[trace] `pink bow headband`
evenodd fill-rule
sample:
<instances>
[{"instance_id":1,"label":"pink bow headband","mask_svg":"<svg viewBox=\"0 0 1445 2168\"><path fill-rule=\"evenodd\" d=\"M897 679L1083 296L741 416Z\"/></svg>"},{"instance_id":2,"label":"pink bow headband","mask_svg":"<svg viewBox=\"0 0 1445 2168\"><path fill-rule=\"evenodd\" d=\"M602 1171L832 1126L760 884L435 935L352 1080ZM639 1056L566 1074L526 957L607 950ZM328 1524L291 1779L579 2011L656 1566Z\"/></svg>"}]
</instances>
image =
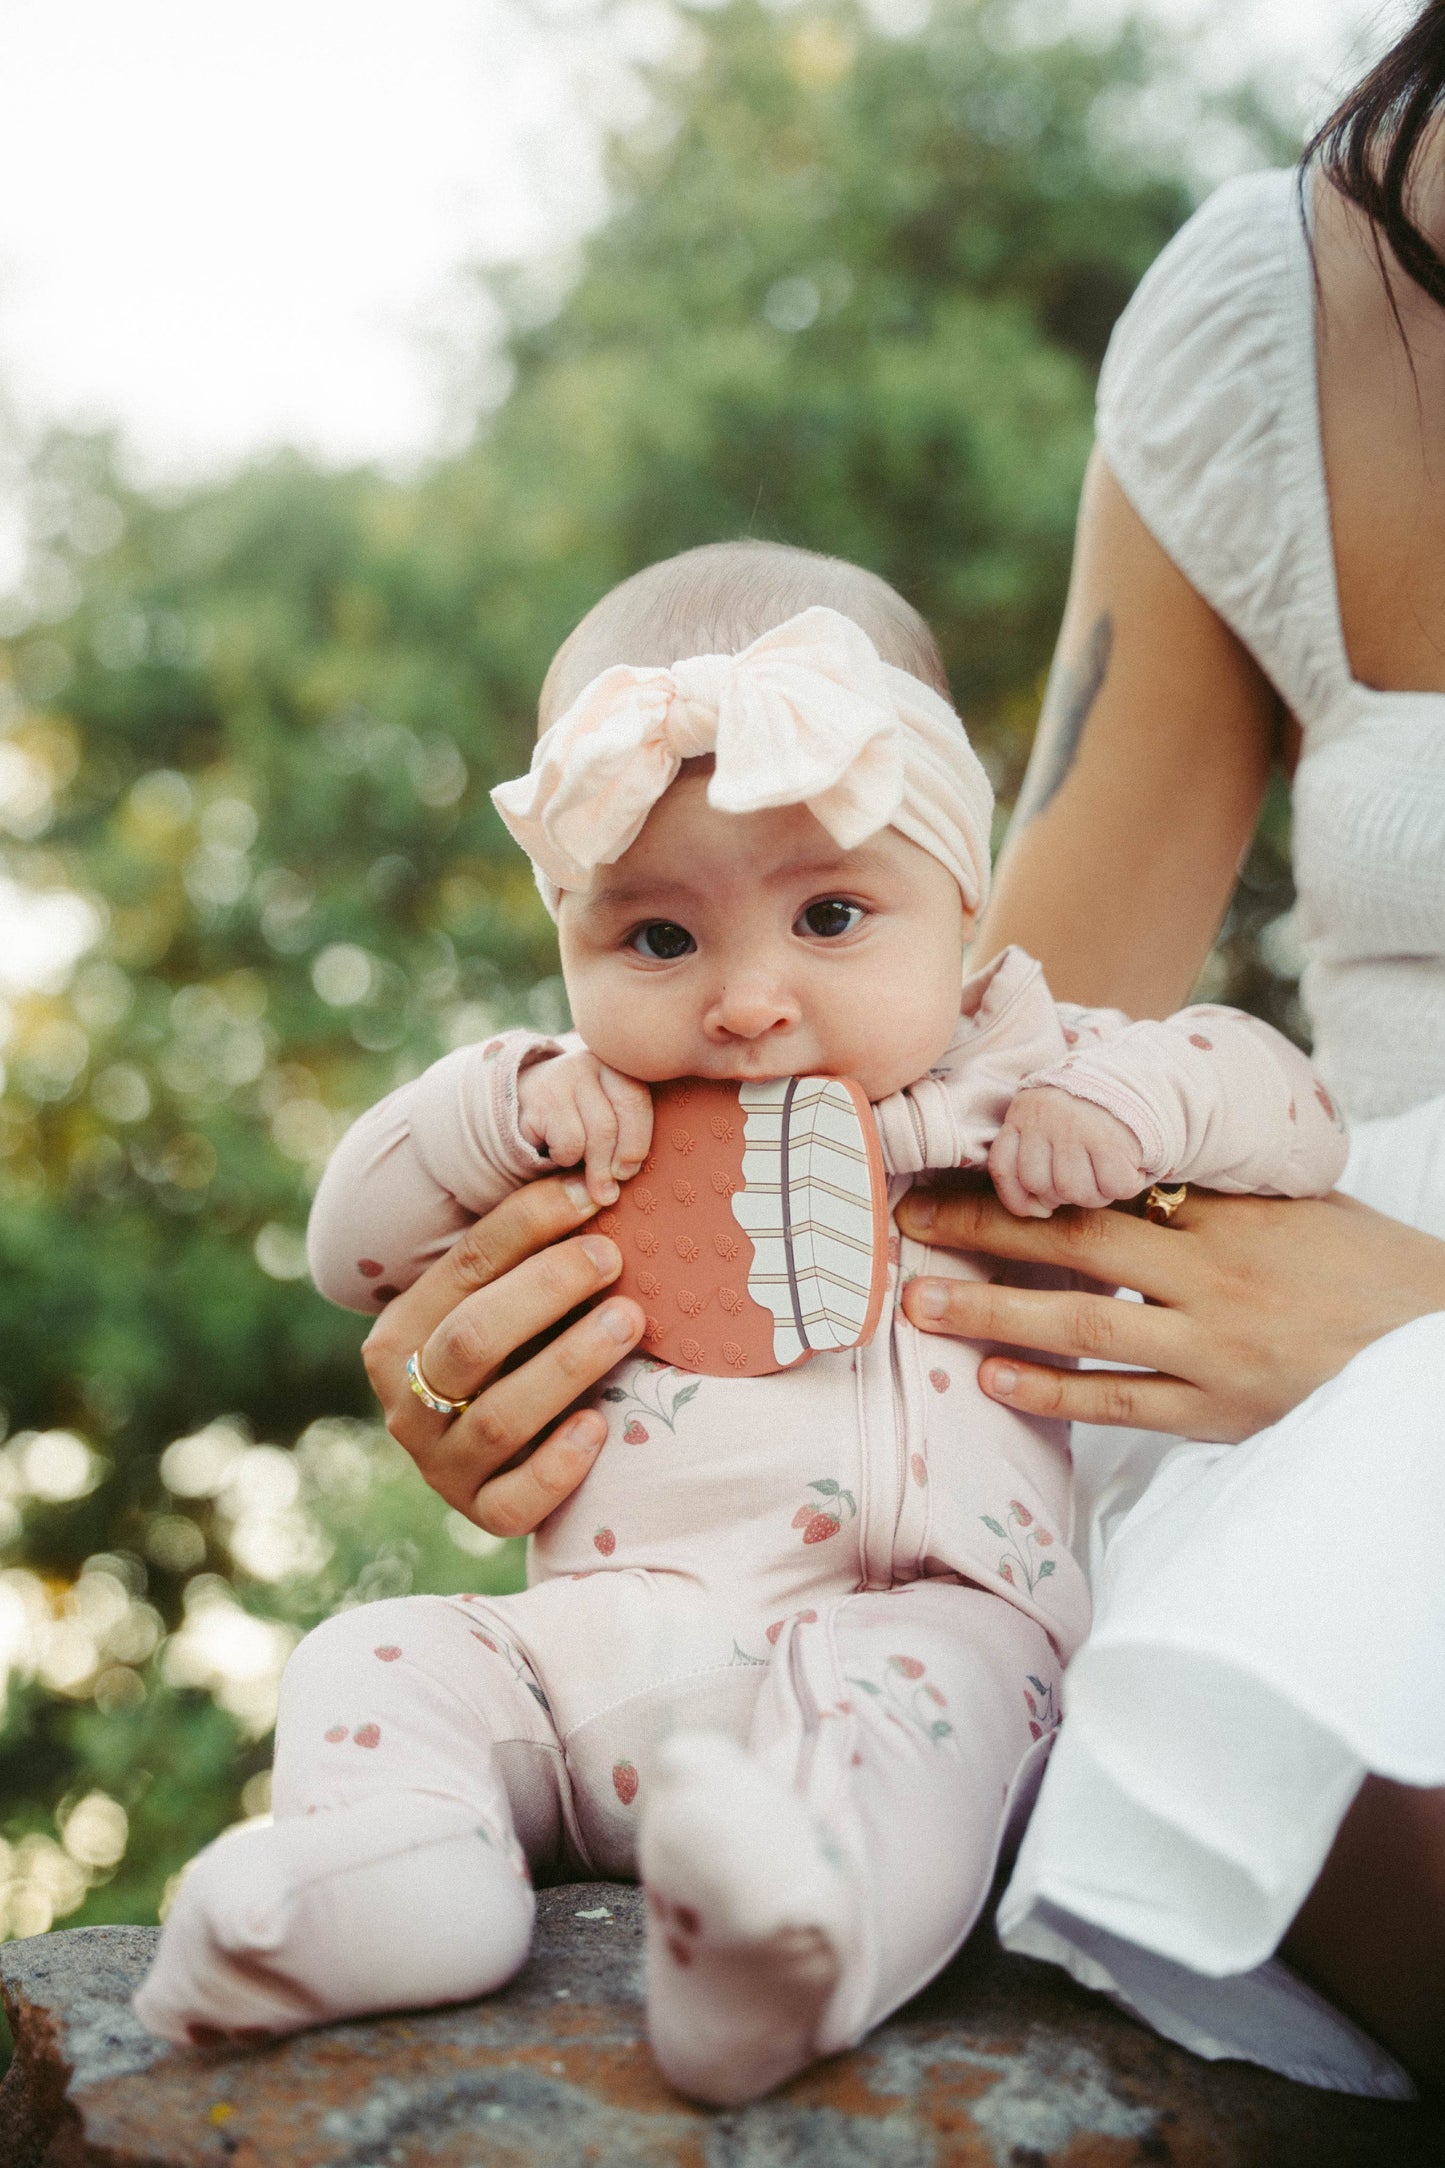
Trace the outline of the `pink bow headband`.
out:
<instances>
[{"instance_id":1,"label":"pink bow headband","mask_svg":"<svg viewBox=\"0 0 1445 2168\"><path fill-rule=\"evenodd\" d=\"M598 675L538 741L528 775L499 785L491 795L504 823L532 860L543 898L555 918L559 891L586 887L592 869L622 857L687 758L714 755L707 802L733 814L804 803L843 850L891 825L950 869L971 912L981 908L988 888L992 788L953 708L922 681L883 660L861 627L834 610L818 605L774 628L737 655L702 655L660 667L613 666Z\"/></svg>"}]
</instances>

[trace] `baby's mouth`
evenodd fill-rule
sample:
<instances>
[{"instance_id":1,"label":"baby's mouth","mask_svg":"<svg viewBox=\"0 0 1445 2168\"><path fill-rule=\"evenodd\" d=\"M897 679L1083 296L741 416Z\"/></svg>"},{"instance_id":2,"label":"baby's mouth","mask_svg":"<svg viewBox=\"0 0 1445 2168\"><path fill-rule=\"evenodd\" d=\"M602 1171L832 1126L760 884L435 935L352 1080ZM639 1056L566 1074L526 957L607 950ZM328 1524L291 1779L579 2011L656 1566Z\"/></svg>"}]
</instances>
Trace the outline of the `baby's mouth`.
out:
<instances>
[{"instance_id":1,"label":"baby's mouth","mask_svg":"<svg viewBox=\"0 0 1445 2168\"><path fill-rule=\"evenodd\" d=\"M713 1066L698 1072L711 1080L745 1084L765 1084L803 1074L828 1076L840 1073L835 1066L823 1061L799 1057L790 1060L781 1056L774 1059Z\"/></svg>"}]
</instances>

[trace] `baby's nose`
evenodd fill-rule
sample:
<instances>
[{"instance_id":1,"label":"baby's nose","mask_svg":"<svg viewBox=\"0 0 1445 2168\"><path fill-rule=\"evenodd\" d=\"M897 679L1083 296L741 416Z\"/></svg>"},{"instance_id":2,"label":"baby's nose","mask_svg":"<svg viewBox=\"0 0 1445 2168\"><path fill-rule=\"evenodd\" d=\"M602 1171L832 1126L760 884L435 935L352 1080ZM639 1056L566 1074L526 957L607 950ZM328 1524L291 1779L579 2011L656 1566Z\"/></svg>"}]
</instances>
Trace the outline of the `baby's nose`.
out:
<instances>
[{"instance_id":1,"label":"baby's nose","mask_svg":"<svg viewBox=\"0 0 1445 2168\"><path fill-rule=\"evenodd\" d=\"M728 982L719 989L706 1020L710 1035L722 1038L757 1039L797 1024L800 1014L799 1005L789 989L774 982L757 979L736 979Z\"/></svg>"}]
</instances>

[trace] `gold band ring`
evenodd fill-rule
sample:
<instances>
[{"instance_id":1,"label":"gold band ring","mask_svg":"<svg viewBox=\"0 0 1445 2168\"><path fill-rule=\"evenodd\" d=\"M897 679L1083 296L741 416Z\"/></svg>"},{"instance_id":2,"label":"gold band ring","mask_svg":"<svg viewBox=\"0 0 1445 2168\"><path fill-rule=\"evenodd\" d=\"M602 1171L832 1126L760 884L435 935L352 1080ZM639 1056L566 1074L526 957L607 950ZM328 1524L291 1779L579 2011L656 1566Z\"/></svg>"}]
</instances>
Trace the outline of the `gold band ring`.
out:
<instances>
[{"instance_id":1,"label":"gold band ring","mask_svg":"<svg viewBox=\"0 0 1445 2168\"><path fill-rule=\"evenodd\" d=\"M1159 1184L1152 1185L1146 1194L1144 1208L1146 1217L1155 1224L1167 1225L1184 1202L1188 1194L1188 1184L1182 1183L1175 1186L1166 1187Z\"/></svg>"},{"instance_id":2,"label":"gold band ring","mask_svg":"<svg viewBox=\"0 0 1445 2168\"><path fill-rule=\"evenodd\" d=\"M422 1371L419 1348L409 1356L406 1365L406 1376L411 1390L429 1409L440 1414L454 1416L466 1409L471 1403L472 1396L460 1399L449 1399L437 1393L428 1383Z\"/></svg>"}]
</instances>

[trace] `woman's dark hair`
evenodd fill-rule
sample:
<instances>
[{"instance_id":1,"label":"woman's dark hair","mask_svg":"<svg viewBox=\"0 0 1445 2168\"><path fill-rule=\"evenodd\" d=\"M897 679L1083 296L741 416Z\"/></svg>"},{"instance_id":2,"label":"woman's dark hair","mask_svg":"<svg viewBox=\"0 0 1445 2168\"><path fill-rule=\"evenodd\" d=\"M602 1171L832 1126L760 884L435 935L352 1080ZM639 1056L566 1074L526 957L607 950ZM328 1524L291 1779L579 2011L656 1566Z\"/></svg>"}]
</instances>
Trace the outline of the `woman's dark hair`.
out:
<instances>
[{"instance_id":1,"label":"woman's dark hair","mask_svg":"<svg viewBox=\"0 0 1445 2168\"><path fill-rule=\"evenodd\" d=\"M1332 184L1367 214L1405 273L1435 301L1445 307L1445 259L1415 224L1408 205L1415 164L1424 138L1445 104L1445 0L1430 0L1411 29L1388 52L1323 125L1308 147L1306 162L1317 161Z\"/></svg>"}]
</instances>

